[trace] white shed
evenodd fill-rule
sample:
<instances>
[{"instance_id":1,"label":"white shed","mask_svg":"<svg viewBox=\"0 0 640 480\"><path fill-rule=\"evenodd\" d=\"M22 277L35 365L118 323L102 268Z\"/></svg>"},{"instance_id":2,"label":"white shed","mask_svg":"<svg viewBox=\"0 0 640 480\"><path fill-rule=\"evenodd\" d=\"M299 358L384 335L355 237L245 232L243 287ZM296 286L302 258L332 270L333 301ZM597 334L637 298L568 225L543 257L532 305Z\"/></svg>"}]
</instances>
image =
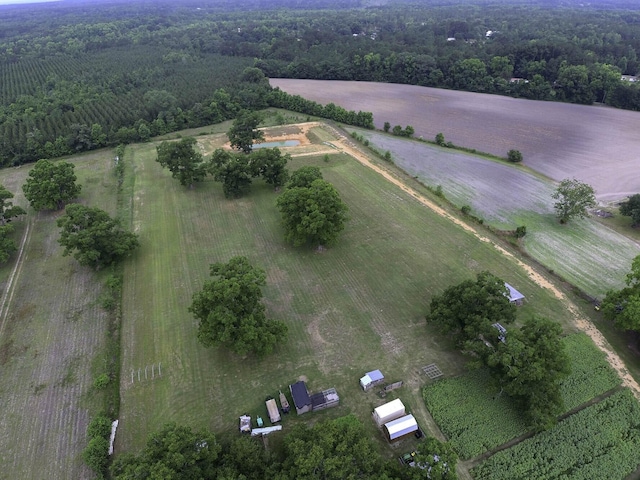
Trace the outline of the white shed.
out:
<instances>
[{"instance_id":1,"label":"white shed","mask_svg":"<svg viewBox=\"0 0 640 480\"><path fill-rule=\"evenodd\" d=\"M413 415L410 414L384 424L384 429L389 441L395 441L418 430L418 425Z\"/></svg>"},{"instance_id":2,"label":"white shed","mask_svg":"<svg viewBox=\"0 0 640 480\"><path fill-rule=\"evenodd\" d=\"M384 375L378 370L373 370L375 371L367 372L360 380L360 384L363 390L367 391L374 386L384 382Z\"/></svg>"},{"instance_id":3,"label":"white shed","mask_svg":"<svg viewBox=\"0 0 640 480\"><path fill-rule=\"evenodd\" d=\"M405 407L400 399L397 399L382 405L373 410L373 417L379 427L389 422L405 415Z\"/></svg>"},{"instance_id":4,"label":"white shed","mask_svg":"<svg viewBox=\"0 0 640 480\"><path fill-rule=\"evenodd\" d=\"M506 295L510 302L514 304L519 306L522 305L525 298L525 296L509 284L505 282L505 286L507 287L508 291L508 295Z\"/></svg>"}]
</instances>

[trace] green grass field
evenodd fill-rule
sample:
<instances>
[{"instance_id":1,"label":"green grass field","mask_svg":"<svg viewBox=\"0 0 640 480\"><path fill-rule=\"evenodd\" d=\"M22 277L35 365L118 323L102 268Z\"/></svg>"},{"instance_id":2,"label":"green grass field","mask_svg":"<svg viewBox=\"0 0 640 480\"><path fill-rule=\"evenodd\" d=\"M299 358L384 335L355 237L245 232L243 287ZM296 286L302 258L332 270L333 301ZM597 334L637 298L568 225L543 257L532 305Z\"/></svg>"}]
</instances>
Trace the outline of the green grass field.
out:
<instances>
[{"instance_id":1,"label":"green grass field","mask_svg":"<svg viewBox=\"0 0 640 480\"><path fill-rule=\"evenodd\" d=\"M209 427L221 435L235 434L239 414L264 412L264 399L303 377L312 391L335 387L342 398L339 408L296 418L294 413L285 418L284 427L299 421L309 422L353 412L369 427L371 432L385 444L369 419L372 408L387 401L359 390L358 379L366 371L379 367L389 380L404 380L405 386L397 392L427 431L437 432L422 403L420 389L427 379L419 368L435 361L447 376L461 374L463 362L445 339L428 331L423 318L432 295L483 270L489 270L516 286L532 300L520 310L522 317L539 313L561 322L571 332L570 317L560 304L493 248L420 205L409 196L351 158L334 154L327 163L320 157L295 158L290 168L316 163L349 205L351 220L336 246L322 252L284 245L275 203L276 193L258 181L248 197L237 200L224 200L220 184L208 181L191 190L183 188L156 164L154 144L129 146L125 158L131 163L132 227L140 235L141 247L125 268L124 315L122 342L121 421L116 444L119 451L140 448L148 434L170 420ZM196 341L197 324L187 311L193 293L207 280L209 263L224 261L235 255L245 255L268 272L264 298L269 315L284 320L289 327L289 339L275 354L262 360L237 357L223 348L205 349ZM151 379L151 366L161 364L162 376Z\"/></svg>"}]
</instances>

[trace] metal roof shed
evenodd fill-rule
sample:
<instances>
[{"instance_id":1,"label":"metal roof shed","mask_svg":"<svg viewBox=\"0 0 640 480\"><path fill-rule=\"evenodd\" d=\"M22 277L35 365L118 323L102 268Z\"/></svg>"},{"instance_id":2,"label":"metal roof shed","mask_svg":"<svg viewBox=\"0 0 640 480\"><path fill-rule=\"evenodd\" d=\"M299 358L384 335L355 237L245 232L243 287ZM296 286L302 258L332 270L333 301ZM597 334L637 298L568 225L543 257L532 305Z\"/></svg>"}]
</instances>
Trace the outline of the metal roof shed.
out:
<instances>
[{"instance_id":1,"label":"metal roof shed","mask_svg":"<svg viewBox=\"0 0 640 480\"><path fill-rule=\"evenodd\" d=\"M412 414L407 415L387 423L384 426L389 441L395 441L418 430L418 425Z\"/></svg>"},{"instance_id":2,"label":"metal roof shed","mask_svg":"<svg viewBox=\"0 0 640 480\"><path fill-rule=\"evenodd\" d=\"M506 286L508 290L508 294L507 297L511 303L513 303L517 305L522 305L523 301L526 297L509 284L505 282L505 286Z\"/></svg>"},{"instance_id":3,"label":"metal roof shed","mask_svg":"<svg viewBox=\"0 0 640 480\"><path fill-rule=\"evenodd\" d=\"M365 391L369 389L375 385L382 383L384 381L384 377L380 370L373 370L375 371L367 372L360 380L360 385Z\"/></svg>"},{"instance_id":4,"label":"metal roof shed","mask_svg":"<svg viewBox=\"0 0 640 480\"><path fill-rule=\"evenodd\" d=\"M400 399L396 399L378 407L373 411L373 417L379 427L389 422L405 415L405 407Z\"/></svg>"}]
</instances>

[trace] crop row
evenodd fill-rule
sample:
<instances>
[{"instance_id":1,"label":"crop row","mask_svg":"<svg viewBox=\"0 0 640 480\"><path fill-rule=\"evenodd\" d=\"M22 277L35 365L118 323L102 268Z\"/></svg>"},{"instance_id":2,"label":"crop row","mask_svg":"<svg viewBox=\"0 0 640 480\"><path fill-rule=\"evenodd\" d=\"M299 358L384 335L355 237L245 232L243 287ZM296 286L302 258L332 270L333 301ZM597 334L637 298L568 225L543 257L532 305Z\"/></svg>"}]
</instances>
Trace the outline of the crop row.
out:
<instances>
[{"instance_id":1,"label":"crop row","mask_svg":"<svg viewBox=\"0 0 640 480\"><path fill-rule=\"evenodd\" d=\"M500 392L487 371L477 370L459 377L442 380L426 387L423 392L426 406L442 431L455 447L461 458L470 458L486 452L526 432L527 428L516 404L505 394ZM572 360L572 373L561 383L561 392L565 405L565 411L569 411L610 390L620 384L620 380L605 360L604 356L585 334L573 334L563 339L567 353Z\"/></svg>"},{"instance_id":2,"label":"crop row","mask_svg":"<svg viewBox=\"0 0 640 480\"><path fill-rule=\"evenodd\" d=\"M474 476L477 480L556 479L590 480L596 478L622 479L635 470L640 463L640 406L629 390L625 389L600 402L585 409L567 418L554 428L522 442L513 447L494 455L474 470Z\"/></svg>"}]
</instances>

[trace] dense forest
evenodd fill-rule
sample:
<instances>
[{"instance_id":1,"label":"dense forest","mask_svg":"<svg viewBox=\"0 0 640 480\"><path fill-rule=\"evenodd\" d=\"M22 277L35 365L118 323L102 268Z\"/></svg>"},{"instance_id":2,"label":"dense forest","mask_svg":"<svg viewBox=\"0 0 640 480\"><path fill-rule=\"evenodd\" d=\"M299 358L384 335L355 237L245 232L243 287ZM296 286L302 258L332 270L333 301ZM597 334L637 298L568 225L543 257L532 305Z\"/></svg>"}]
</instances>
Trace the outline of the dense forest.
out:
<instances>
[{"instance_id":1,"label":"dense forest","mask_svg":"<svg viewBox=\"0 0 640 480\"><path fill-rule=\"evenodd\" d=\"M312 11L307 2L296 0L269 0L181 2L125 2L116 0L90 4L78 1L0 7L4 25L0 33L0 165L13 165L119 143L145 140L159 134L233 118L239 109L258 109L270 106L294 107L299 101L286 100L246 68L257 67L268 77L284 77L392 82L588 104L599 101L615 107L640 110L640 82L633 81L640 68L640 13L623 0L581 4L571 1L541 0L537 2L478 1L461 4L447 0L428 2L358 0L314 2Z\"/></svg>"}]
</instances>

